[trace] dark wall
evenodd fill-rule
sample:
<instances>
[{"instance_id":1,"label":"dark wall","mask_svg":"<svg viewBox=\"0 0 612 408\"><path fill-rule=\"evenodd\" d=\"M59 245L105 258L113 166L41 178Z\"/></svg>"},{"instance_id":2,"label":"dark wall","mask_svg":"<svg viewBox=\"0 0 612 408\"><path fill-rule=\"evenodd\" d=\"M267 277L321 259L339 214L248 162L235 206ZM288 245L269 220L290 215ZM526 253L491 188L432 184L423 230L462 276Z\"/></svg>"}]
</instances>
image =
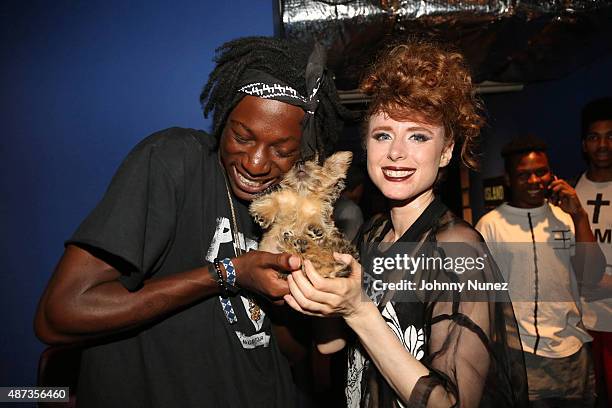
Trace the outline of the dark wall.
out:
<instances>
[{"instance_id":1,"label":"dark wall","mask_svg":"<svg viewBox=\"0 0 612 408\"><path fill-rule=\"evenodd\" d=\"M226 40L245 35L273 35L272 0L195 1L58 1L3 1L0 5L0 92L1 96L0 185L2 272L0 276L0 309L2 313L2 334L0 338L0 385L34 385L38 355L44 346L33 335L32 322L37 301L63 249L63 243L100 198L120 161L135 143L154 131L176 125L207 129L209 122L203 119L198 102L199 93L211 69L215 48Z\"/></svg>"},{"instance_id":2,"label":"dark wall","mask_svg":"<svg viewBox=\"0 0 612 408\"><path fill-rule=\"evenodd\" d=\"M515 136L532 133L547 142L552 169L559 177L568 178L574 176L585 169L585 164L582 158L580 140L580 112L583 105L595 98L612 95L612 56L600 58L596 63L585 67L560 80L537 83L526 85L522 91L487 95L483 96L488 116L488 126L483 133L482 146L483 153L481 174L472 176L472 202L475 206L475 222L482 213L482 194L481 179L503 175L503 161L500 155L501 148Z\"/></svg>"}]
</instances>

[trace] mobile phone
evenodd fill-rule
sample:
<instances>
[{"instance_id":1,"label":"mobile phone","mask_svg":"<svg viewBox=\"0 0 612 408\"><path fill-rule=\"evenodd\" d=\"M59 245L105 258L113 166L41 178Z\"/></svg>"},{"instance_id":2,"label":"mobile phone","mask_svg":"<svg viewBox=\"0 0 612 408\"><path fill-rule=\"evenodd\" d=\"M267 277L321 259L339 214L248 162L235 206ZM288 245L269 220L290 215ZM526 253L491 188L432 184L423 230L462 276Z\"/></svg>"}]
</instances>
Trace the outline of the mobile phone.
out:
<instances>
[{"instance_id":1,"label":"mobile phone","mask_svg":"<svg viewBox=\"0 0 612 408\"><path fill-rule=\"evenodd\" d=\"M553 190L551 189L551 185L553 181L558 180L558 177L553 173L551 173L551 180L546 187L544 191L544 194L546 199L550 199L553 193Z\"/></svg>"}]
</instances>

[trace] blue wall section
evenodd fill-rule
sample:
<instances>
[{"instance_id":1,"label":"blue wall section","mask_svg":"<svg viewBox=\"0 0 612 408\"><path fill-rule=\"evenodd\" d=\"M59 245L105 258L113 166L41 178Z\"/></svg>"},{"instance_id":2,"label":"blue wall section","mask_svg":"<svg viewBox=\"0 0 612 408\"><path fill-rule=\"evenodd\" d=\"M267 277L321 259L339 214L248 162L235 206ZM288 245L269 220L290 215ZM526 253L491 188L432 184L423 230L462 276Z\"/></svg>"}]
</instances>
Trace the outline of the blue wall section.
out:
<instances>
[{"instance_id":1,"label":"blue wall section","mask_svg":"<svg viewBox=\"0 0 612 408\"><path fill-rule=\"evenodd\" d=\"M34 385L38 355L43 347L33 336L32 321L37 301L63 249L63 242L98 201L120 161L139 140L154 131L176 125L207 129L209 122L203 119L198 100L200 90L213 66L214 49L226 40L247 35L273 35L272 0L195 1L108 1L4 1L0 7L0 93L1 97L0 176L0 207L2 270L0 274L0 309L2 313L2 333L0 337L0 385Z\"/></svg>"},{"instance_id":2,"label":"blue wall section","mask_svg":"<svg viewBox=\"0 0 612 408\"><path fill-rule=\"evenodd\" d=\"M531 133L536 135L547 143L552 167L557 174L564 177L571 177L584 168L585 164L582 160L580 138L580 112L584 104L593 99L605 96L612 96L612 56L600 59L595 63L585 67L560 80L537 83L526 85L523 91L499 94L485 95L484 99L489 117L489 126L484 135L485 156L482 171L485 177L494 176L503 174L503 162L500 156L501 147L515 136Z\"/></svg>"}]
</instances>

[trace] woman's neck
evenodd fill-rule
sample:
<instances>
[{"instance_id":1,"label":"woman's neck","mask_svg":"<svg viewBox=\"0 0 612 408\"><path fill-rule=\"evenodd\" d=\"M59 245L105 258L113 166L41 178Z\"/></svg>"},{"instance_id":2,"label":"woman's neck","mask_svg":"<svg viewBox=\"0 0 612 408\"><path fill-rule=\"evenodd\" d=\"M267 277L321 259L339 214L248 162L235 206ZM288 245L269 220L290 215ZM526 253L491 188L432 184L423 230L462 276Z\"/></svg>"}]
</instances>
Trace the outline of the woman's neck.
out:
<instances>
[{"instance_id":1,"label":"woman's neck","mask_svg":"<svg viewBox=\"0 0 612 408\"><path fill-rule=\"evenodd\" d=\"M396 242L414 223L434 199L433 189L430 189L411 199L400 203L391 203L390 216L392 224L391 229L384 238L384 241L389 242Z\"/></svg>"}]
</instances>

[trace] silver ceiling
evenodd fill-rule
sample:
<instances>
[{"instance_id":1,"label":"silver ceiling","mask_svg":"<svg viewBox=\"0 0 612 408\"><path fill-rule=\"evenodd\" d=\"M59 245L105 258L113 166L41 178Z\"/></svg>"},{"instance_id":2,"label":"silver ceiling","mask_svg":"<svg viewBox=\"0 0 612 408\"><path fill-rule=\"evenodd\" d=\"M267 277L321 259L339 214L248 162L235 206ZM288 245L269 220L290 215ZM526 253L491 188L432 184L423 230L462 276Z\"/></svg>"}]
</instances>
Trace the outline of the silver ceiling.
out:
<instances>
[{"instance_id":1,"label":"silver ceiling","mask_svg":"<svg viewBox=\"0 0 612 408\"><path fill-rule=\"evenodd\" d=\"M453 43L466 55L472 67L476 81L519 82L523 83L559 78L582 66L612 53L612 1L477 1L345 0L277 0L275 23L277 35L307 41L315 39L322 42L328 50L330 68L335 72L338 88L348 90L356 88L361 73L377 52L388 43L412 36L426 37Z\"/></svg>"}]
</instances>

